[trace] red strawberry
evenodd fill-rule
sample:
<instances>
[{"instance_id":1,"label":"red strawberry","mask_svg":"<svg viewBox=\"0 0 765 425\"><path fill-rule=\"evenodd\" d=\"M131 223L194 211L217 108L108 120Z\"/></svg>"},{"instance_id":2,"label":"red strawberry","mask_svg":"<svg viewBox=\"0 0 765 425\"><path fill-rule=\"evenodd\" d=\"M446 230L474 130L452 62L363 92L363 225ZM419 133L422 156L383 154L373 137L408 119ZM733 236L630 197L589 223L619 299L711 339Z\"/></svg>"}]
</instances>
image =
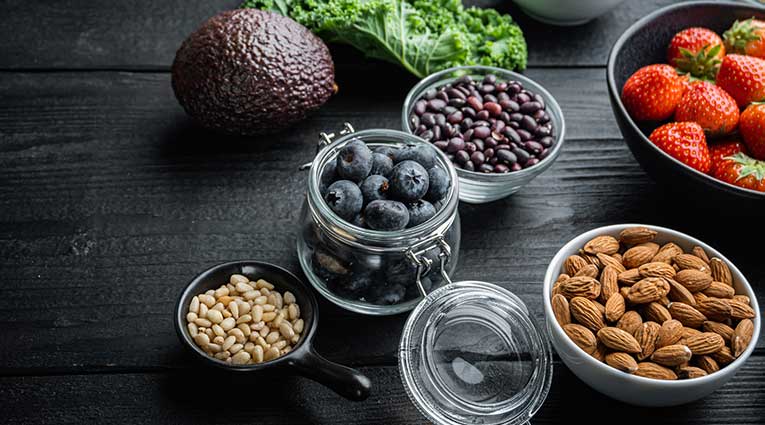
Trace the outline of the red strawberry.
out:
<instances>
[{"instance_id":1,"label":"red strawberry","mask_svg":"<svg viewBox=\"0 0 765 425\"><path fill-rule=\"evenodd\" d=\"M695 77L713 81L722 59L725 55L726 51L723 41L714 31L699 27L692 27L684 30L676 34L670 42L668 50L668 63L677 68L682 72L690 74Z\"/></svg>"},{"instance_id":2,"label":"red strawberry","mask_svg":"<svg viewBox=\"0 0 765 425\"><path fill-rule=\"evenodd\" d=\"M754 159L742 153L738 153L721 162L715 171L714 176L718 179L737 186L758 191L765 192L765 162Z\"/></svg>"},{"instance_id":3,"label":"red strawberry","mask_svg":"<svg viewBox=\"0 0 765 425\"><path fill-rule=\"evenodd\" d=\"M740 112L735 100L721 88L713 84L703 81L699 81L691 85L684 95L675 113L675 121L681 122L690 121L698 123L707 132L713 135L722 135L727 134L735 130L738 124Z\"/></svg>"},{"instance_id":4,"label":"red strawberry","mask_svg":"<svg viewBox=\"0 0 765 425\"><path fill-rule=\"evenodd\" d=\"M741 115L739 131L749 149L754 157L761 160L765 160L765 104L759 103L754 103L747 108Z\"/></svg>"},{"instance_id":5,"label":"red strawberry","mask_svg":"<svg viewBox=\"0 0 765 425\"><path fill-rule=\"evenodd\" d=\"M719 164L727 157L733 156L738 153L743 153L748 155L748 151L745 144L738 140L734 139L726 141L719 142L709 146L709 149L711 161L711 165L710 174L714 174Z\"/></svg>"},{"instance_id":6,"label":"red strawberry","mask_svg":"<svg viewBox=\"0 0 765 425\"><path fill-rule=\"evenodd\" d=\"M736 21L730 29L724 33L725 45L729 52L739 54L758 57L765 58L765 22L752 18L744 21Z\"/></svg>"},{"instance_id":7,"label":"red strawberry","mask_svg":"<svg viewBox=\"0 0 765 425\"><path fill-rule=\"evenodd\" d=\"M724 58L717 76L717 85L721 87L733 97L741 108L746 107L749 103L765 100L765 60L754 57L731 54Z\"/></svg>"},{"instance_id":8,"label":"red strawberry","mask_svg":"<svg viewBox=\"0 0 765 425\"><path fill-rule=\"evenodd\" d=\"M655 145L674 158L695 169L703 173L707 173L711 167L711 161L705 135L702 128L699 124L692 122L674 122L662 126L653 131L649 138Z\"/></svg>"},{"instance_id":9,"label":"red strawberry","mask_svg":"<svg viewBox=\"0 0 765 425\"><path fill-rule=\"evenodd\" d=\"M626 109L635 120L642 121L660 121L671 117L678 105L686 88L683 81L671 66L664 64L657 64L644 67L635 72L626 82L623 88L621 97Z\"/></svg>"}]
</instances>

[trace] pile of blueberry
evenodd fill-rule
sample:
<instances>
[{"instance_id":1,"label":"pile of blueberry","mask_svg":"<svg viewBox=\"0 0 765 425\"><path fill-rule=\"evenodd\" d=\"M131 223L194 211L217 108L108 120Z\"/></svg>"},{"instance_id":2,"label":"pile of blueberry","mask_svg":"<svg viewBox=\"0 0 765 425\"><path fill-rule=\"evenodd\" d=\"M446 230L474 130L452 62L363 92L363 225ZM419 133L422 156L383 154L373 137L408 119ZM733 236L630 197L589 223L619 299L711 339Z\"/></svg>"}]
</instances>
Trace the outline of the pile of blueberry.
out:
<instances>
[{"instance_id":1,"label":"pile of blueberry","mask_svg":"<svg viewBox=\"0 0 765 425\"><path fill-rule=\"evenodd\" d=\"M466 75L437 89L428 90L415 103L409 118L410 129L418 136L433 143L437 148L445 152L457 168L484 173L508 173L533 166L548 156L554 144L554 129L542 96L525 89L521 83L516 81L499 81L495 75L489 74L480 81Z\"/></svg>"},{"instance_id":2,"label":"pile of blueberry","mask_svg":"<svg viewBox=\"0 0 765 425\"><path fill-rule=\"evenodd\" d=\"M437 165L435 149L425 144L412 144L397 148L390 146L377 146L370 149L362 140L353 140L339 150L335 161L330 161L321 173L320 190L327 205L341 218L357 226L380 231L394 231L414 227L427 221L435 215L450 187L449 175L443 168Z\"/></svg>"}]
</instances>

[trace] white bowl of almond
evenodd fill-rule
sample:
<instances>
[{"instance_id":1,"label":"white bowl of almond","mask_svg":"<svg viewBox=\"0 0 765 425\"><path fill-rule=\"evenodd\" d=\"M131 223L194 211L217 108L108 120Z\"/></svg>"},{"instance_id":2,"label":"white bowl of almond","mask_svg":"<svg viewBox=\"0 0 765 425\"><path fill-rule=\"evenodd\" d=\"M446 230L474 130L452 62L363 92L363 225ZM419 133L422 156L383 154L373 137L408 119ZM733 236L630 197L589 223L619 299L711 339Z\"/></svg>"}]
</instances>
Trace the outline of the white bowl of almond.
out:
<instances>
[{"instance_id":1,"label":"white bowl of almond","mask_svg":"<svg viewBox=\"0 0 765 425\"><path fill-rule=\"evenodd\" d=\"M601 393L630 404L645 406L669 406L687 403L704 397L730 381L755 348L761 327L760 312L754 292L744 276L729 260L709 245L677 231L655 226L627 224L601 227L578 236L561 248L548 267L544 285L544 301L547 329L552 343L564 363L583 381Z\"/></svg>"}]
</instances>

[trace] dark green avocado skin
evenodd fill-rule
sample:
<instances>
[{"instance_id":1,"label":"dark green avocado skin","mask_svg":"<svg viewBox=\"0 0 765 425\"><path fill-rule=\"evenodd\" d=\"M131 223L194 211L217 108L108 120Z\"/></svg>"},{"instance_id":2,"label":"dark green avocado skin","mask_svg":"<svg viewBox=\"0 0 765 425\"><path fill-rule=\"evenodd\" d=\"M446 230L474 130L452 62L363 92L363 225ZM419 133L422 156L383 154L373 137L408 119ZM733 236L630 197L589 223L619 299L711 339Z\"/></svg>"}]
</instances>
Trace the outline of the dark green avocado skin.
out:
<instances>
[{"instance_id":1,"label":"dark green avocado skin","mask_svg":"<svg viewBox=\"0 0 765 425\"><path fill-rule=\"evenodd\" d=\"M243 9L223 12L209 19L185 40L177 52L172 68L172 85L177 99L186 112L204 127L227 134L255 135L275 132L293 124L324 104L335 91L334 66L329 50L323 42L306 28L287 17L270 12L253 9Z\"/></svg>"}]
</instances>

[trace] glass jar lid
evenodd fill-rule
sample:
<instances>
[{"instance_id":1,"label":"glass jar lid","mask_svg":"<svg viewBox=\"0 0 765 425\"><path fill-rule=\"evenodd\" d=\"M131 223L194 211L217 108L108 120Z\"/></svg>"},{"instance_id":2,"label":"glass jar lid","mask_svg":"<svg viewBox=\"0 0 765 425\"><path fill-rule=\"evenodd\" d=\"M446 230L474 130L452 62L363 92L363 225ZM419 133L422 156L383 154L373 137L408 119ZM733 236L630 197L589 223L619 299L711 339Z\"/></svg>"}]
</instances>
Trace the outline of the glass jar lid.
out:
<instances>
[{"instance_id":1,"label":"glass jar lid","mask_svg":"<svg viewBox=\"0 0 765 425\"><path fill-rule=\"evenodd\" d=\"M430 293L415 308L406 322L399 347L399 367L404 385L411 400L426 418L438 425L482 424L489 425L525 423L535 414L546 398L552 380L552 359L549 341L543 337L531 319L524 303L511 292L492 284L476 281L463 281L449 284Z\"/></svg>"}]
</instances>

